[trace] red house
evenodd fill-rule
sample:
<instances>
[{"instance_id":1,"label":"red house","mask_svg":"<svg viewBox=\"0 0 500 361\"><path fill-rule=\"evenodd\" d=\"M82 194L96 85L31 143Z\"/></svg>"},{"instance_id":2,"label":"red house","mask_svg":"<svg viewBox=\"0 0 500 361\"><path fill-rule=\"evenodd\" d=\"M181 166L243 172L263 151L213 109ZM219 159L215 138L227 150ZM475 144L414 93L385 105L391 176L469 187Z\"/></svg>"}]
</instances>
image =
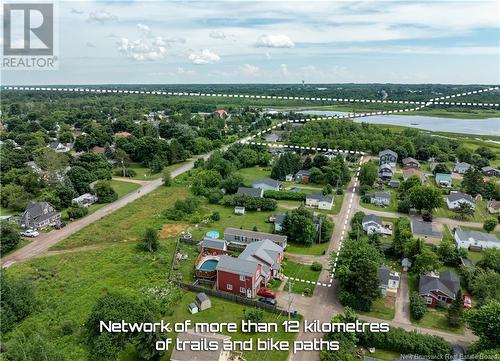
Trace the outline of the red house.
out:
<instances>
[{"instance_id":1,"label":"red house","mask_svg":"<svg viewBox=\"0 0 500 361\"><path fill-rule=\"evenodd\" d=\"M221 256L216 268L217 276L217 290L224 291L239 295L243 297L252 298L256 297L257 292L259 288L266 286L271 279L278 276L280 272L280 266L283 259L284 252L282 247L269 240L264 240L250 243L245 249L237 258L225 255Z\"/></svg>"},{"instance_id":2,"label":"red house","mask_svg":"<svg viewBox=\"0 0 500 361\"><path fill-rule=\"evenodd\" d=\"M219 109L215 111L214 110L213 115L216 117L223 118L227 117L227 112L223 109Z\"/></svg>"},{"instance_id":3,"label":"red house","mask_svg":"<svg viewBox=\"0 0 500 361\"><path fill-rule=\"evenodd\" d=\"M439 276L433 274L420 276L419 285L419 293L424 299L429 307L435 308L437 305L446 306L450 304L455 300L457 293L460 288L460 282L457 274L451 271L439 272Z\"/></svg>"}]
</instances>

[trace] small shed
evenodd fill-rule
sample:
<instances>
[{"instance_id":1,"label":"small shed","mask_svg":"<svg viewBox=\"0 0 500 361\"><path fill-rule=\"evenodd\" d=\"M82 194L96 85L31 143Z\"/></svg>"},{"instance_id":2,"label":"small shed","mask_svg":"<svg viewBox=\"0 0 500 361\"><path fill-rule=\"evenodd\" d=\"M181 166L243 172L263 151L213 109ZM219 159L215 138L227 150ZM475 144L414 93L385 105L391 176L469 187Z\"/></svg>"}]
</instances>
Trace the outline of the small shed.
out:
<instances>
[{"instance_id":1,"label":"small shed","mask_svg":"<svg viewBox=\"0 0 500 361\"><path fill-rule=\"evenodd\" d=\"M205 293L201 292L199 293L198 293L195 299L196 304L199 310L202 311L211 308L211 302L207 295Z\"/></svg>"},{"instance_id":2,"label":"small shed","mask_svg":"<svg viewBox=\"0 0 500 361\"><path fill-rule=\"evenodd\" d=\"M188 309L191 314L199 313L197 312L199 311L198 307L195 303L191 303L188 305Z\"/></svg>"},{"instance_id":3,"label":"small shed","mask_svg":"<svg viewBox=\"0 0 500 361\"><path fill-rule=\"evenodd\" d=\"M402 268L403 266L403 271L407 272L408 270L411 266L411 261L407 258L403 258L401 262Z\"/></svg>"},{"instance_id":4,"label":"small shed","mask_svg":"<svg viewBox=\"0 0 500 361\"><path fill-rule=\"evenodd\" d=\"M245 214L245 207L241 206L235 206L234 211L234 213L238 215L242 215Z\"/></svg>"},{"instance_id":5,"label":"small shed","mask_svg":"<svg viewBox=\"0 0 500 361\"><path fill-rule=\"evenodd\" d=\"M287 174L285 177L285 181L289 182L293 181L293 174Z\"/></svg>"}]
</instances>

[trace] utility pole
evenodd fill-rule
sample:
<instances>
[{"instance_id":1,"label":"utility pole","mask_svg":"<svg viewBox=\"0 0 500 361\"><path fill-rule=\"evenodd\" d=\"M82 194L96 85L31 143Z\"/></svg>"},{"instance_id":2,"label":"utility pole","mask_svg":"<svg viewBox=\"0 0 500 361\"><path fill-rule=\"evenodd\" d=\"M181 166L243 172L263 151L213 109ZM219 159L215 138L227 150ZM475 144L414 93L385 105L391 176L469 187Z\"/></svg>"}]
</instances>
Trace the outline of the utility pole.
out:
<instances>
[{"instance_id":1,"label":"utility pole","mask_svg":"<svg viewBox=\"0 0 500 361\"><path fill-rule=\"evenodd\" d=\"M291 307L293 299L292 293L291 292L291 288L292 286L290 278L288 280L288 321L290 321L291 317Z\"/></svg>"}]
</instances>

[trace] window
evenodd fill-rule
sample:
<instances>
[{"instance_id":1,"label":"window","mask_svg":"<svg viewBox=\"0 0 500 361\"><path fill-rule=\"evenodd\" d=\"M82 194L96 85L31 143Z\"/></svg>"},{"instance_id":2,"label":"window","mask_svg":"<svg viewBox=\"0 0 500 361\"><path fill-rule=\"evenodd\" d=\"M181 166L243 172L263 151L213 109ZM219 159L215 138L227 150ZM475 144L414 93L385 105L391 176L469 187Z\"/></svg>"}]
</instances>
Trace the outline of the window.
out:
<instances>
[{"instance_id":1,"label":"window","mask_svg":"<svg viewBox=\"0 0 500 361\"><path fill-rule=\"evenodd\" d=\"M432 298L430 297L425 297L426 303L427 304L432 304Z\"/></svg>"},{"instance_id":2,"label":"window","mask_svg":"<svg viewBox=\"0 0 500 361\"><path fill-rule=\"evenodd\" d=\"M244 275L240 275L240 281L245 281L246 279Z\"/></svg>"},{"instance_id":3,"label":"window","mask_svg":"<svg viewBox=\"0 0 500 361\"><path fill-rule=\"evenodd\" d=\"M233 289L232 284L227 284L226 286L227 290L232 290Z\"/></svg>"},{"instance_id":4,"label":"window","mask_svg":"<svg viewBox=\"0 0 500 361\"><path fill-rule=\"evenodd\" d=\"M243 293L243 295L246 291L244 287L240 287L240 293Z\"/></svg>"}]
</instances>

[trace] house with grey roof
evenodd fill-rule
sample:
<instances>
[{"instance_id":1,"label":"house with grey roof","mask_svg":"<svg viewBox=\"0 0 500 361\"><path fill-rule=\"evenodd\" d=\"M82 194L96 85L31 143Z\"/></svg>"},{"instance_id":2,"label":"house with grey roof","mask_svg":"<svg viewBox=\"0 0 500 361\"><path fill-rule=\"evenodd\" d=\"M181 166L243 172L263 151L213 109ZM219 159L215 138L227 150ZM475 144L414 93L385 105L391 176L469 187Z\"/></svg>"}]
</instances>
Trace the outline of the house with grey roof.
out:
<instances>
[{"instance_id":1,"label":"house with grey roof","mask_svg":"<svg viewBox=\"0 0 500 361\"><path fill-rule=\"evenodd\" d=\"M439 273L439 275L432 273L420 276L419 283L419 293L424 299L427 305L434 308L438 305L443 306L447 306L455 300L457 293L460 288L460 281L456 273L452 271L444 271Z\"/></svg>"},{"instance_id":2,"label":"house with grey roof","mask_svg":"<svg viewBox=\"0 0 500 361\"><path fill-rule=\"evenodd\" d=\"M318 208L318 209L331 210L331 209L333 205L333 196L329 195L324 195L320 192L316 193L314 193L306 195L305 204L306 206Z\"/></svg>"},{"instance_id":3,"label":"house with grey roof","mask_svg":"<svg viewBox=\"0 0 500 361\"><path fill-rule=\"evenodd\" d=\"M225 252L227 251L227 243L225 240L216 238L208 237L206 235L200 243L199 246L203 252L203 250L214 251L218 253Z\"/></svg>"},{"instance_id":4,"label":"house with grey roof","mask_svg":"<svg viewBox=\"0 0 500 361\"><path fill-rule=\"evenodd\" d=\"M481 168L482 173L486 176L500 176L500 170L496 168L494 168L490 166L486 166Z\"/></svg>"},{"instance_id":5,"label":"house with grey roof","mask_svg":"<svg viewBox=\"0 0 500 361\"><path fill-rule=\"evenodd\" d=\"M460 192L451 192L446 198L446 203L448 207L448 209L453 210L459 208L461 203L469 204L472 208L473 209L475 209L475 203L474 199L470 195Z\"/></svg>"},{"instance_id":6,"label":"house with grey roof","mask_svg":"<svg viewBox=\"0 0 500 361\"><path fill-rule=\"evenodd\" d=\"M300 170L295 174L294 179L295 177L295 182L302 183L304 184L309 183L310 179L310 172L307 170Z\"/></svg>"},{"instance_id":7,"label":"house with grey roof","mask_svg":"<svg viewBox=\"0 0 500 361\"><path fill-rule=\"evenodd\" d=\"M245 195L253 197L262 198L263 196L264 190L260 188L239 187L238 187L237 193L235 194L240 195Z\"/></svg>"},{"instance_id":8,"label":"house with grey roof","mask_svg":"<svg viewBox=\"0 0 500 361\"><path fill-rule=\"evenodd\" d=\"M278 191L282 189L282 182L271 178L261 178L263 179L258 179L253 182L252 184L252 188L258 188L264 190L273 190Z\"/></svg>"},{"instance_id":9,"label":"house with grey roof","mask_svg":"<svg viewBox=\"0 0 500 361\"><path fill-rule=\"evenodd\" d=\"M435 180L436 184L440 187L451 188L452 184L452 178L450 174L444 173L436 173L435 176Z\"/></svg>"},{"instance_id":10,"label":"house with grey roof","mask_svg":"<svg viewBox=\"0 0 500 361\"><path fill-rule=\"evenodd\" d=\"M394 175L395 171L395 167L391 166L389 163L385 163L380 165L378 173L379 178L386 181L390 180Z\"/></svg>"},{"instance_id":11,"label":"house with grey roof","mask_svg":"<svg viewBox=\"0 0 500 361\"><path fill-rule=\"evenodd\" d=\"M370 195L370 203L373 204L381 206L389 206L391 198L391 194L388 192L376 192Z\"/></svg>"},{"instance_id":12,"label":"house with grey roof","mask_svg":"<svg viewBox=\"0 0 500 361\"><path fill-rule=\"evenodd\" d=\"M464 174L471 166L469 163L465 162L459 162L455 164L453 171L460 174Z\"/></svg>"},{"instance_id":13,"label":"house with grey roof","mask_svg":"<svg viewBox=\"0 0 500 361\"><path fill-rule=\"evenodd\" d=\"M277 244L283 248L286 248L287 242L287 237L282 235L263 232L252 231L234 228L229 227L224 230L224 239L230 243L234 243L242 245L248 245L248 244L266 239L270 240Z\"/></svg>"},{"instance_id":14,"label":"house with grey roof","mask_svg":"<svg viewBox=\"0 0 500 361\"><path fill-rule=\"evenodd\" d=\"M285 217L285 213L277 213L273 218L274 228L275 232L281 232L282 228L282 225Z\"/></svg>"},{"instance_id":15,"label":"house with grey roof","mask_svg":"<svg viewBox=\"0 0 500 361\"><path fill-rule=\"evenodd\" d=\"M222 255L216 267L217 277L216 286L218 290L235 294L242 297L251 298L256 297L258 289L266 286L271 279L279 276L281 264L284 256L284 249L270 240L266 239L248 244L244 251L236 258L228 255Z\"/></svg>"},{"instance_id":16,"label":"house with grey roof","mask_svg":"<svg viewBox=\"0 0 500 361\"><path fill-rule=\"evenodd\" d=\"M402 158L402 163L405 168L419 168L420 166L420 162L414 158L410 157L408 157L403 159Z\"/></svg>"},{"instance_id":17,"label":"house with grey roof","mask_svg":"<svg viewBox=\"0 0 500 361\"><path fill-rule=\"evenodd\" d=\"M380 165L385 164L390 164L393 169L396 165L398 156L397 153L389 149L386 149L379 152L379 163Z\"/></svg>"},{"instance_id":18,"label":"house with grey roof","mask_svg":"<svg viewBox=\"0 0 500 361\"><path fill-rule=\"evenodd\" d=\"M490 248L500 248L500 242L497 236L493 234L479 231L471 230L464 230L459 227L455 228L454 238L458 247L468 249L480 250Z\"/></svg>"},{"instance_id":19,"label":"house with grey roof","mask_svg":"<svg viewBox=\"0 0 500 361\"><path fill-rule=\"evenodd\" d=\"M51 142L53 143L49 143L47 147L48 147L59 153L68 152L70 151L70 148L62 143L60 142Z\"/></svg>"},{"instance_id":20,"label":"house with grey roof","mask_svg":"<svg viewBox=\"0 0 500 361\"><path fill-rule=\"evenodd\" d=\"M86 193L82 195L73 199L72 200L72 204L78 205L84 207L88 207L98 201L98 197L95 195L90 193Z\"/></svg>"},{"instance_id":21,"label":"house with grey roof","mask_svg":"<svg viewBox=\"0 0 500 361\"><path fill-rule=\"evenodd\" d=\"M399 188L400 184L401 183L397 180L390 180L389 185L392 188Z\"/></svg>"},{"instance_id":22,"label":"house with grey roof","mask_svg":"<svg viewBox=\"0 0 500 361\"><path fill-rule=\"evenodd\" d=\"M400 280L400 276L398 272L392 271L387 265L383 265L378 268L379 288L381 293L383 297L386 297L388 294L394 297L396 296L397 290L399 288Z\"/></svg>"},{"instance_id":23,"label":"house with grey roof","mask_svg":"<svg viewBox=\"0 0 500 361\"><path fill-rule=\"evenodd\" d=\"M231 339L232 337L220 334L199 333L189 329L187 332L181 332L177 334L177 339L180 344L193 343L201 344L205 342L218 345L214 349L210 348L210 350L197 350L187 347L178 348L176 342L170 358L171 361L219 361L240 360L240 358L236 358L235 352L231 351L225 350L223 346L224 342Z\"/></svg>"},{"instance_id":24,"label":"house with grey roof","mask_svg":"<svg viewBox=\"0 0 500 361\"><path fill-rule=\"evenodd\" d=\"M434 222L426 222L422 220L415 217L412 217L410 225L411 225L411 229L412 233L416 238L420 238L426 242L431 243L437 244L441 241L443 237L443 233L435 228Z\"/></svg>"},{"instance_id":25,"label":"house with grey roof","mask_svg":"<svg viewBox=\"0 0 500 361\"><path fill-rule=\"evenodd\" d=\"M61 213L57 211L53 205L47 202L30 201L21 217L19 219L20 226L24 228L33 229L42 229L50 226L55 225L61 220Z\"/></svg>"},{"instance_id":26,"label":"house with grey roof","mask_svg":"<svg viewBox=\"0 0 500 361\"><path fill-rule=\"evenodd\" d=\"M392 230L388 228L384 227L383 222L381 217L372 214L368 214L363 217L362 222L362 226L364 231L369 235L376 233L385 235L389 235L392 234Z\"/></svg>"}]
</instances>

